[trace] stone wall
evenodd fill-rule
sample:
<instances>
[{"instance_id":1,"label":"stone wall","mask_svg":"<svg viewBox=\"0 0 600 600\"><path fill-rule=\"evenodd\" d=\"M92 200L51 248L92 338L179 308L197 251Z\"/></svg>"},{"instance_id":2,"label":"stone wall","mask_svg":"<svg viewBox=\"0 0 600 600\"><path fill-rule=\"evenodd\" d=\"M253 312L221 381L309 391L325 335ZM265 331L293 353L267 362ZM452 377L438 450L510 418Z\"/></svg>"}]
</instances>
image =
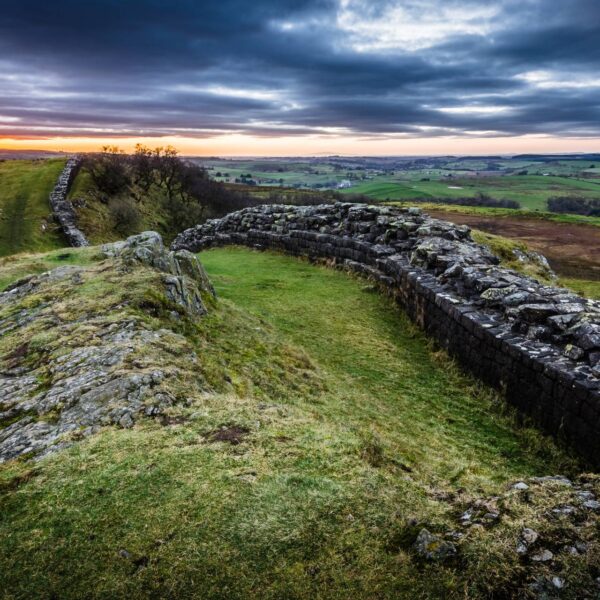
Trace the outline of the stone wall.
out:
<instances>
[{"instance_id":1,"label":"stone wall","mask_svg":"<svg viewBox=\"0 0 600 600\"><path fill-rule=\"evenodd\" d=\"M89 244L84 234L76 227L76 215L71 203L67 198L70 187L79 169L80 161L76 156L68 160L53 190L50 195L50 203L54 217L59 224L70 245L76 247L88 246Z\"/></svg>"},{"instance_id":2,"label":"stone wall","mask_svg":"<svg viewBox=\"0 0 600 600\"><path fill-rule=\"evenodd\" d=\"M373 277L394 296L412 319L473 374L502 391L508 401L545 431L568 442L579 454L596 467L600 467L600 303L584 299L568 290L544 285L514 271L498 266L499 260L484 247L473 242L468 228L430 218L414 208L405 209L338 203L334 205L303 207L276 205L249 208L185 231L175 239L172 249L198 251L214 246L237 244L263 249L269 248L297 255L329 259L351 270Z\"/></svg>"}]
</instances>

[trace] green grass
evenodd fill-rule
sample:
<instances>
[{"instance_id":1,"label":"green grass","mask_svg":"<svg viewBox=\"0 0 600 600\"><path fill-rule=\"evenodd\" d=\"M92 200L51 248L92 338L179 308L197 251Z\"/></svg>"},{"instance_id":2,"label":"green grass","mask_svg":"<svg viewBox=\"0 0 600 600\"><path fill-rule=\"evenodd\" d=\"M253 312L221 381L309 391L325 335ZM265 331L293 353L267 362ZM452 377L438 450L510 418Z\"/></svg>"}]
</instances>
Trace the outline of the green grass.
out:
<instances>
[{"instance_id":1,"label":"green grass","mask_svg":"<svg viewBox=\"0 0 600 600\"><path fill-rule=\"evenodd\" d=\"M593 299L600 300L600 282L587 280L568 278L561 278L560 284L570 288L582 296Z\"/></svg>"},{"instance_id":2,"label":"green grass","mask_svg":"<svg viewBox=\"0 0 600 600\"><path fill-rule=\"evenodd\" d=\"M78 249L70 248L63 248L49 252L37 254L23 253L0 258L0 293L10 284L25 276L44 272L62 265L75 265L79 264L84 265L90 263L96 250L89 248L82 248Z\"/></svg>"},{"instance_id":3,"label":"green grass","mask_svg":"<svg viewBox=\"0 0 600 600\"><path fill-rule=\"evenodd\" d=\"M19 460L0 466L0 564L5 598L351 598L478 598L511 590L520 567L512 546L528 506L514 508L489 536L473 531L458 565L422 564L410 549L415 532L409 518L437 532L456 527L456 516L473 498L504 491L506 483L532 475L571 471L576 464L550 442L529 428L517 428L493 392L462 374L441 352L436 352L391 301L375 292L369 282L283 255L230 248L201 253L222 300L198 324L173 322L140 312L138 299L159 283L149 271L117 273L106 264L93 265L82 286L56 288L55 318L78 325L72 334L92 339L96 326L137 315L150 329L173 328L178 332L169 346L148 347L144 359L147 369L163 362L178 373L166 381L176 397L186 399L171 411L182 423L165 427L150 419L127 431L108 428L72 448L33 464ZM212 431L232 424L249 432L239 446L211 440ZM63 327L34 333L35 347L60 352ZM72 259L90 265L89 255ZM96 301L98 317L90 319Z\"/></svg>"},{"instance_id":4,"label":"green grass","mask_svg":"<svg viewBox=\"0 0 600 600\"><path fill-rule=\"evenodd\" d=\"M57 248L64 245L64 240L57 227L52 220L49 203L49 196L65 164L65 159L52 159L48 160L8 160L0 163L0 257L24 251L37 252Z\"/></svg>"},{"instance_id":5,"label":"green grass","mask_svg":"<svg viewBox=\"0 0 600 600\"><path fill-rule=\"evenodd\" d=\"M376 200L393 200L426 199L430 197L443 198L473 197L480 193L484 193L496 198L503 198L518 201L523 209L547 211L547 199L552 196L575 195L600 199L600 182L555 176L526 175L526 176L473 177L465 178L457 177L445 179L432 179L428 181L413 180L383 181L378 180L364 183L342 191L347 194L364 194Z\"/></svg>"}]
</instances>

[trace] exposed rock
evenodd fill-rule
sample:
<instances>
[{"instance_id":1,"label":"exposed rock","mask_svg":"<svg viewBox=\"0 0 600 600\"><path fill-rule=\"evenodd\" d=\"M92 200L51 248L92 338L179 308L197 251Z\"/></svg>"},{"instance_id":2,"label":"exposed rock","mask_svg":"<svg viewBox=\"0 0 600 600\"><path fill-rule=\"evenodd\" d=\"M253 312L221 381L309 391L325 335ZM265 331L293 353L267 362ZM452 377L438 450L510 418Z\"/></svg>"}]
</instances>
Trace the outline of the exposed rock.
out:
<instances>
[{"instance_id":1,"label":"exposed rock","mask_svg":"<svg viewBox=\"0 0 600 600\"><path fill-rule=\"evenodd\" d=\"M553 560L554 556L550 550L547 549L543 549L531 556L531 560L535 562L547 562Z\"/></svg>"},{"instance_id":2,"label":"exposed rock","mask_svg":"<svg viewBox=\"0 0 600 600\"><path fill-rule=\"evenodd\" d=\"M170 252L165 249L161 236L155 232L150 231L129 237L124 241L103 245L101 251L107 257L119 259L125 268L131 268L140 263L168 274L163 277L164 288L166 296L174 303L182 307L188 312L195 315L201 315L207 312L200 293L202 291L215 297L215 291L202 265L195 255L187 251Z\"/></svg>"},{"instance_id":3,"label":"exposed rock","mask_svg":"<svg viewBox=\"0 0 600 600\"><path fill-rule=\"evenodd\" d=\"M529 489L529 486L524 482L516 482L512 487L513 489L521 491L524 491Z\"/></svg>"},{"instance_id":4,"label":"exposed rock","mask_svg":"<svg viewBox=\"0 0 600 600\"><path fill-rule=\"evenodd\" d=\"M536 483L553 483L569 487L573 485L571 480L563 476L559 475L555 475L551 476L535 477L530 480Z\"/></svg>"},{"instance_id":5,"label":"exposed rock","mask_svg":"<svg viewBox=\"0 0 600 600\"><path fill-rule=\"evenodd\" d=\"M523 555L527 553L532 545L535 544L539 537L539 534L534 530L530 528L524 528L521 533L521 535L517 543L517 553Z\"/></svg>"},{"instance_id":6,"label":"exposed rock","mask_svg":"<svg viewBox=\"0 0 600 600\"><path fill-rule=\"evenodd\" d=\"M457 553L456 546L451 542L446 541L436 535L431 533L426 529L422 529L418 535L414 545L415 549L419 555L429 560L438 561L442 561L454 557Z\"/></svg>"},{"instance_id":7,"label":"exposed rock","mask_svg":"<svg viewBox=\"0 0 600 600\"><path fill-rule=\"evenodd\" d=\"M542 273L546 278L555 280L557 277L545 256L535 251L524 251L517 249L513 249L513 254L520 263L527 264L532 264L538 267Z\"/></svg>"},{"instance_id":8,"label":"exposed rock","mask_svg":"<svg viewBox=\"0 0 600 600\"><path fill-rule=\"evenodd\" d=\"M536 542L539 536L539 534L534 530L530 528L524 528L521 534L523 540L528 546Z\"/></svg>"},{"instance_id":9,"label":"exposed rock","mask_svg":"<svg viewBox=\"0 0 600 600\"><path fill-rule=\"evenodd\" d=\"M567 505L558 506L552 509L552 513L557 516L569 516L574 514L578 511L575 506L567 504Z\"/></svg>"},{"instance_id":10,"label":"exposed rock","mask_svg":"<svg viewBox=\"0 0 600 600\"><path fill-rule=\"evenodd\" d=\"M136 272L148 267L155 282L163 285L166 298L191 320L206 313L202 293L208 297L214 293L202 266L194 255L168 252L158 234L148 232L103 248L108 261L100 267L63 266L40 275L23 278L0 295L0 335L24 335L24 349L8 362L4 357L5 368L0 372L0 462L23 455L42 456L94 433L102 426L111 425L130 429L141 416L157 416L176 402L167 385L172 372L160 348L186 344L185 339L168 329L150 330L136 314L124 315L118 308L105 317L104 311L95 309L92 315L56 314L53 301L61 302L87 279L100 277L100 272L117 286L125 286ZM54 331L63 342L43 360L22 360L27 356L28 332L35 324L41 330ZM182 360L192 372L196 370L194 356L190 353ZM144 367L135 367L137 352L144 352ZM34 294L48 301L30 301Z\"/></svg>"}]
</instances>

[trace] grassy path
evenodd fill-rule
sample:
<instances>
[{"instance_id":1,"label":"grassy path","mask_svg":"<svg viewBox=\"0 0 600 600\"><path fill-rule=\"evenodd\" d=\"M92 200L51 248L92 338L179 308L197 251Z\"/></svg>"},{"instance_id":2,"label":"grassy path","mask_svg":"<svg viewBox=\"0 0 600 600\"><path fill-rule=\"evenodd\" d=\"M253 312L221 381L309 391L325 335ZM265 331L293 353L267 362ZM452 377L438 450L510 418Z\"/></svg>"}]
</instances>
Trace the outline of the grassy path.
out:
<instances>
[{"instance_id":1,"label":"grassy path","mask_svg":"<svg viewBox=\"0 0 600 600\"><path fill-rule=\"evenodd\" d=\"M462 375L442 357L431 353L425 339L389 301L373 291L367 283L326 268L273 253L250 252L244 249L222 249L204 253L201 257L222 296L266 319L294 343L305 349L336 382L335 396L324 410L330 419L340 419L386 440L386 452L414 468L429 484L451 484L486 487L531 470L542 469L546 456L532 456L526 445L532 432L518 432L492 407L493 395Z\"/></svg>"},{"instance_id":2,"label":"grassy path","mask_svg":"<svg viewBox=\"0 0 600 600\"><path fill-rule=\"evenodd\" d=\"M64 159L54 159L41 161L10 160L0 163L0 257L24 251L37 252L57 248L64 245L64 241L51 220L48 197L64 165ZM45 231L42 226L47 223L48 227Z\"/></svg>"}]
</instances>

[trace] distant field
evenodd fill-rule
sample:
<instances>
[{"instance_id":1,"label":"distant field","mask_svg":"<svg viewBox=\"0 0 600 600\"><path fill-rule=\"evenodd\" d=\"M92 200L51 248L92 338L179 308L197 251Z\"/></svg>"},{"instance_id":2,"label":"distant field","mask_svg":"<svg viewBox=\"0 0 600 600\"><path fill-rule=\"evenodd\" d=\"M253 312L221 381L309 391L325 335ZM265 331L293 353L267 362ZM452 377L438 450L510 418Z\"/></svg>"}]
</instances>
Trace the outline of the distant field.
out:
<instances>
[{"instance_id":1,"label":"distant field","mask_svg":"<svg viewBox=\"0 0 600 600\"><path fill-rule=\"evenodd\" d=\"M198 163L206 167L213 178L221 182L236 183L251 179L251 183L260 186L279 186L304 189L336 189L340 184L352 186L340 188L342 193L366 195L374 200L397 200L471 197L484 193L498 199L516 200L522 208L530 210L547 210L547 198L554 196L573 195L600 199L600 161L587 160L556 160L544 161L509 159L477 159L439 158L387 161L382 159L330 157L321 159L250 159L246 160L196 159Z\"/></svg>"},{"instance_id":2,"label":"distant field","mask_svg":"<svg viewBox=\"0 0 600 600\"><path fill-rule=\"evenodd\" d=\"M523 208L534 210L547 210L547 198L554 196L574 195L600 199L600 180L588 180L551 176L526 175L528 176L470 177L425 181L376 181L366 182L342 191L346 193L364 194L377 200L411 199L473 197L480 193L484 193L496 198L503 198L518 201Z\"/></svg>"},{"instance_id":3,"label":"distant field","mask_svg":"<svg viewBox=\"0 0 600 600\"><path fill-rule=\"evenodd\" d=\"M53 159L49 160L8 160L0 163L0 257L24 251L32 252L50 250L64 245L64 240L52 220L50 215L49 196L65 163L65 159Z\"/></svg>"}]
</instances>

